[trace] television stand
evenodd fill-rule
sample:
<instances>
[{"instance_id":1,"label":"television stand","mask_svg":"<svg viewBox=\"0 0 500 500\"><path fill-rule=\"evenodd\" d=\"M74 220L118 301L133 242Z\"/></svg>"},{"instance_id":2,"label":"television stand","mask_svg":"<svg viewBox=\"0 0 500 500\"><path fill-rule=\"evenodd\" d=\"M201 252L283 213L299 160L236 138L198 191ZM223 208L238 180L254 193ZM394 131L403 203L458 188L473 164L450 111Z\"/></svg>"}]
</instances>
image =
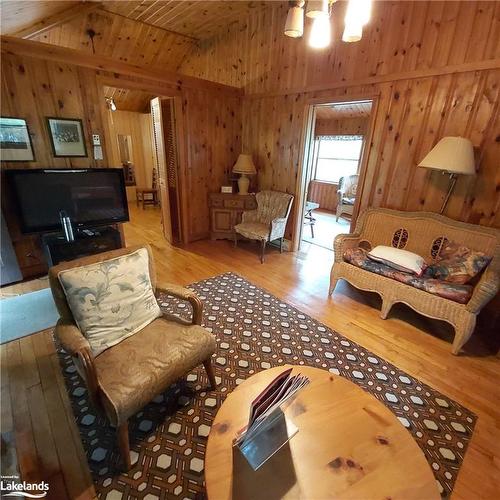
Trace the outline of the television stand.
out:
<instances>
[{"instance_id":1,"label":"television stand","mask_svg":"<svg viewBox=\"0 0 500 500\"><path fill-rule=\"evenodd\" d=\"M42 243L49 267L56 265L62 262L74 260L83 257L121 248L123 246L120 231L113 227L107 226L105 227L79 230L75 231L75 239L71 242L66 241L62 233L49 233L42 236Z\"/></svg>"}]
</instances>

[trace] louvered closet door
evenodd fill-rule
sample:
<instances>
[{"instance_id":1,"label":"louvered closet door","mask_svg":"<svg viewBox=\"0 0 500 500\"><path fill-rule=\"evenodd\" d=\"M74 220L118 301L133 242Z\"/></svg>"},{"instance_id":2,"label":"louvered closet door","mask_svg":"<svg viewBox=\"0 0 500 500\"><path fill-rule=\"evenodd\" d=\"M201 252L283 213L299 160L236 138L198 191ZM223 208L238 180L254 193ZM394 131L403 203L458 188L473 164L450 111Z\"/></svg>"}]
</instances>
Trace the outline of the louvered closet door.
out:
<instances>
[{"instance_id":1,"label":"louvered closet door","mask_svg":"<svg viewBox=\"0 0 500 500\"><path fill-rule=\"evenodd\" d=\"M165 238L171 243L173 242L172 228L168 185L166 152L163 129L162 103L160 98L155 98L151 100L151 114L153 131L154 149L154 159L155 163L154 167L157 173L158 184L158 188L160 196L163 230Z\"/></svg>"}]
</instances>

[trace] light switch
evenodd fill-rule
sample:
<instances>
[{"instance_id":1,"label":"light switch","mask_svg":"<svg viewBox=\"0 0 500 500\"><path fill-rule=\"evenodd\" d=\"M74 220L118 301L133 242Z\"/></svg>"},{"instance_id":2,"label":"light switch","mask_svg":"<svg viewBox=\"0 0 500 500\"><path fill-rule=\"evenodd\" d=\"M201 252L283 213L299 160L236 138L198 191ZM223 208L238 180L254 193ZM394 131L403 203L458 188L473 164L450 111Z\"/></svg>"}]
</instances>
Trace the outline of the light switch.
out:
<instances>
[{"instance_id":1,"label":"light switch","mask_svg":"<svg viewBox=\"0 0 500 500\"><path fill-rule=\"evenodd\" d=\"M93 145L96 146L100 146L101 142L100 141L100 136L97 134L93 134L92 138L93 140Z\"/></svg>"}]
</instances>

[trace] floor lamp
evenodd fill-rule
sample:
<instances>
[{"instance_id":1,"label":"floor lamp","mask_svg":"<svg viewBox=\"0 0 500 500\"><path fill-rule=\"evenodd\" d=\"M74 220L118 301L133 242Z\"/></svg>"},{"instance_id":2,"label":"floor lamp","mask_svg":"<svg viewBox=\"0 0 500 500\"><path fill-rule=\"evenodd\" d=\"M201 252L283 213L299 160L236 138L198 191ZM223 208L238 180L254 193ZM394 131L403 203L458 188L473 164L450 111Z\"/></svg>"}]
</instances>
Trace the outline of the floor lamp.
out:
<instances>
[{"instance_id":1,"label":"floor lamp","mask_svg":"<svg viewBox=\"0 0 500 500\"><path fill-rule=\"evenodd\" d=\"M423 159L418 166L442 171L443 174L449 173L449 187L439 213L443 213L455 186L458 175L473 175L477 172L475 170L474 153L473 146L470 140L462 137L443 137Z\"/></svg>"}]
</instances>

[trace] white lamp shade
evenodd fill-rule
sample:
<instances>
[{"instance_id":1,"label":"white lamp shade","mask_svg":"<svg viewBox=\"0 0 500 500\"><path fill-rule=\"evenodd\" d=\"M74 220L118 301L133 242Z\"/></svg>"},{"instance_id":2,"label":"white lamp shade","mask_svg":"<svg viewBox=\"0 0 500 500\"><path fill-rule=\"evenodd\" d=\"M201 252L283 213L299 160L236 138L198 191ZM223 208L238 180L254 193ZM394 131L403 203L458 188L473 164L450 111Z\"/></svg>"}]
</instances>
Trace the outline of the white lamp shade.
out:
<instances>
[{"instance_id":1,"label":"white lamp shade","mask_svg":"<svg viewBox=\"0 0 500 500\"><path fill-rule=\"evenodd\" d=\"M308 0L306 8L306 16L310 18L315 18L322 15L328 15L329 4L328 0Z\"/></svg>"},{"instance_id":2,"label":"white lamp shade","mask_svg":"<svg viewBox=\"0 0 500 500\"><path fill-rule=\"evenodd\" d=\"M359 41L362 37L363 28L361 24L355 24L351 23L346 25L342 37L342 41L350 43Z\"/></svg>"},{"instance_id":3,"label":"white lamp shade","mask_svg":"<svg viewBox=\"0 0 500 500\"><path fill-rule=\"evenodd\" d=\"M240 154L232 170L234 174L235 173L244 174L256 174L256 169L252 159L251 155L245 154Z\"/></svg>"},{"instance_id":4,"label":"white lamp shade","mask_svg":"<svg viewBox=\"0 0 500 500\"><path fill-rule=\"evenodd\" d=\"M434 169L456 174L473 175L476 173L475 168L474 153L473 146L470 140L462 137L443 137L423 159L418 166L427 168Z\"/></svg>"},{"instance_id":5,"label":"white lamp shade","mask_svg":"<svg viewBox=\"0 0 500 500\"><path fill-rule=\"evenodd\" d=\"M369 21L371 16L372 4L372 0L349 0L346 11L345 20L346 25L358 25L365 26Z\"/></svg>"},{"instance_id":6,"label":"white lamp shade","mask_svg":"<svg viewBox=\"0 0 500 500\"><path fill-rule=\"evenodd\" d=\"M331 29L330 18L324 14L314 18L309 38L309 45L314 48L320 49L325 48L330 44L331 36Z\"/></svg>"},{"instance_id":7,"label":"white lamp shade","mask_svg":"<svg viewBox=\"0 0 500 500\"><path fill-rule=\"evenodd\" d=\"M304 23L304 12L303 8L298 6L294 6L289 9L287 16L284 33L287 36L295 38L301 37L303 35Z\"/></svg>"}]
</instances>

